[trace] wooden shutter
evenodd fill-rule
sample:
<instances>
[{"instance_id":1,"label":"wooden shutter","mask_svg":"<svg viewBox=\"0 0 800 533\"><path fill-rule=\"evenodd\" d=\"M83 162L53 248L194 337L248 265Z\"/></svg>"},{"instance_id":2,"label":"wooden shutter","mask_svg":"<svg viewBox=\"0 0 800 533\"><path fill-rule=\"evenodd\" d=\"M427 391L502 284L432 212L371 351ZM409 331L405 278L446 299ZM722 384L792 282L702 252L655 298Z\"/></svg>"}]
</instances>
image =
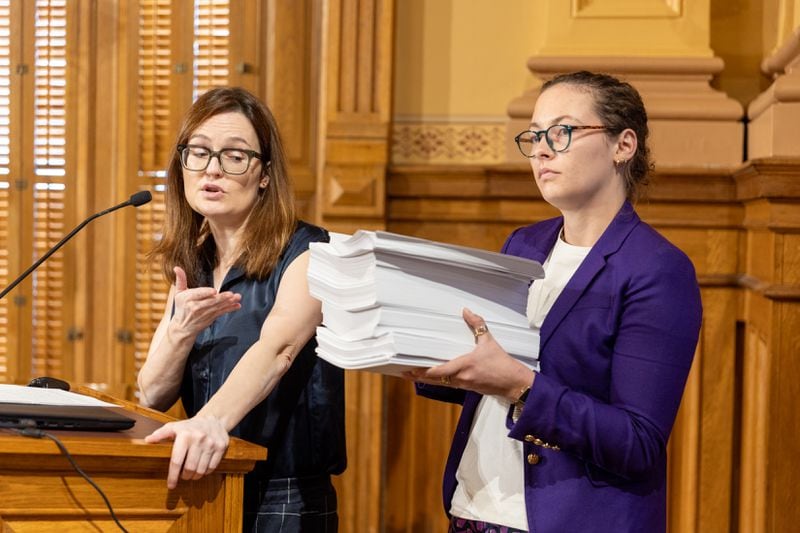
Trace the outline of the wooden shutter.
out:
<instances>
[{"instance_id":1,"label":"wooden shutter","mask_svg":"<svg viewBox=\"0 0 800 533\"><path fill-rule=\"evenodd\" d=\"M141 0L140 4L139 19L139 35L140 39L139 58L139 120L140 142L140 167L143 172L151 172L162 168L171 139L169 110L170 96L170 79L172 70L171 45L171 0Z\"/></svg>"},{"instance_id":2,"label":"wooden shutter","mask_svg":"<svg viewBox=\"0 0 800 533\"><path fill-rule=\"evenodd\" d=\"M193 101L202 93L215 86L227 85L229 77L230 9L228 0L196 0L195 5L194 30L194 60Z\"/></svg>"},{"instance_id":3,"label":"wooden shutter","mask_svg":"<svg viewBox=\"0 0 800 533\"><path fill-rule=\"evenodd\" d=\"M38 259L71 229L65 223L65 202L67 188L71 186L67 177L66 127L67 121L66 99L67 95L67 0L36 0L34 60L33 175L33 255ZM35 376L49 375L64 376L64 357L68 347L66 343L65 308L72 299L65 291L65 253L62 249L33 272L31 372Z\"/></svg>"},{"instance_id":4,"label":"wooden shutter","mask_svg":"<svg viewBox=\"0 0 800 533\"><path fill-rule=\"evenodd\" d=\"M229 0L196 0L191 11L186 9L186 3L178 4L169 0L140 0L139 99L139 121L141 154L139 176L139 186L153 191L153 201L137 210L137 262L139 266L136 282L136 329L134 335L135 369L137 373L146 358L150 340L164 310L168 288L158 264L147 264L146 255L160 236L164 218L164 179L179 121L191 101L211 87L228 84L229 60ZM183 50L191 50L190 62L183 57ZM191 39L184 43L184 34Z\"/></svg>"},{"instance_id":5,"label":"wooden shutter","mask_svg":"<svg viewBox=\"0 0 800 533\"><path fill-rule=\"evenodd\" d=\"M67 0L1 0L0 5L0 210L0 278L4 287L38 259L66 234L69 210L64 206L72 184L69 179L69 152L66 141L68 77L67 73L68 31ZM0 381L25 381L32 375L48 374L68 377L70 369L65 364L70 358L65 320L72 317L73 295L67 291L69 272L63 249L51 257L0 303Z\"/></svg>"},{"instance_id":6,"label":"wooden shutter","mask_svg":"<svg viewBox=\"0 0 800 533\"><path fill-rule=\"evenodd\" d=\"M0 287L5 288L12 280L9 249L11 245L10 222L11 201L10 196L11 179L10 156L10 100L11 70L12 66L10 42L11 32L10 0L0 0ZM12 380L9 354L11 349L9 305L10 298L0 299L0 383Z\"/></svg>"},{"instance_id":7,"label":"wooden shutter","mask_svg":"<svg viewBox=\"0 0 800 533\"><path fill-rule=\"evenodd\" d=\"M158 238L164 218L164 169L168 160L170 145L174 136L171 113L173 62L173 10L171 0L139 0L139 111L138 116L140 136L139 185L152 192L154 200L136 210L137 243L136 248L137 273L136 282L136 306L135 310L136 328L134 336L135 369L137 373L145 359L150 339L163 312L166 298L165 283L158 265L147 263L146 254Z\"/></svg>"}]
</instances>

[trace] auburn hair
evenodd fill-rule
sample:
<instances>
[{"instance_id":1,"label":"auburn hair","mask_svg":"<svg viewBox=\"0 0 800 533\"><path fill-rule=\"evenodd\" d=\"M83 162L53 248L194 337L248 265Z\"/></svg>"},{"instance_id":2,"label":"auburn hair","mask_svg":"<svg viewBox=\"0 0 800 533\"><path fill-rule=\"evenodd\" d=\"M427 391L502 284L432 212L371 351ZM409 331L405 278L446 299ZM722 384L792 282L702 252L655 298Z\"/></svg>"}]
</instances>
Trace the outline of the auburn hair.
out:
<instances>
[{"instance_id":1,"label":"auburn hair","mask_svg":"<svg viewBox=\"0 0 800 533\"><path fill-rule=\"evenodd\" d=\"M235 264L250 278L263 279L271 272L294 232L297 222L292 186L287 170L286 160L276 121L267 106L247 90L241 88L217 87L202 94L187 111L176 139L166 177L165 222L162 237L150 253L148 258L160 261L165 277L173 284L175 280L174 267L179 266L186 271L189 287L198 286L203 269L217 266L216 246L205 218L190 207L184 192L183 170L177 145L186 144L193 133L210 118L223 113L236 112L243 114L251 123L258 138L262 173L269 176L269 186L259 190L259 195L246 221Z\"/></svg>"}]
</instances>

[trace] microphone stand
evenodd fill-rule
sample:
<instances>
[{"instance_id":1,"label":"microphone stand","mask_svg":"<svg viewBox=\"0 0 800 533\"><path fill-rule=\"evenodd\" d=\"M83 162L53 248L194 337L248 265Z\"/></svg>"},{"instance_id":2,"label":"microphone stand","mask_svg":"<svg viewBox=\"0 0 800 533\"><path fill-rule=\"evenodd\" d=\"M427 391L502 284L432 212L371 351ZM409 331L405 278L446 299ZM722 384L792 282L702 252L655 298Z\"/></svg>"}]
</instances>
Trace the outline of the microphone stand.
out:
<instances>
[{"instance_id":1,"label":"microphone stand","mask_svg":"<svg viewBox=\"0 0 800 533\"><path fill-rule=\"evenodd\" d=\"M97 218L129 205L137 207L149 202L152 198L150 191L139 191L131 196L129 200L94 214L87 218L51 248L31 266L21 274L7 287L0 293L0 300L14 288L78 232L90 222Z\"/></svg>"}]
</instances>

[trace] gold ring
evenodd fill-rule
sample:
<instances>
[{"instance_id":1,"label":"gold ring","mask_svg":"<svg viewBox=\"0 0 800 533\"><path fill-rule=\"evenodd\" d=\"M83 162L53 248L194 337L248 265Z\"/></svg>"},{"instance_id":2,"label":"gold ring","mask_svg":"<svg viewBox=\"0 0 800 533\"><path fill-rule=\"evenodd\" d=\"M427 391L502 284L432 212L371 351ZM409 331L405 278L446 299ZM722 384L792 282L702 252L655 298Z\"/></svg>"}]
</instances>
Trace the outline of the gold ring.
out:
<instances>
[{"instance_id":1,"label":"gold ring","mask_svg":"<svg viewBox=\"0 0 800 533\"><path fill-rule=\"evenodd\" d=\"M488 331L487 325L483 324L477 327L474 329L473 334L476 340L480 336L486 334Z\"/></svg>"},{"instance_id":2,"label":"gold ring","mask_svg":"<svg viewBox=\"0 0 800 533\"><path fill-rule=\"evenodd\" d=\"M450 376L442 376L440 379L441 383L444 385L450 385L451 383Z\"/></svg>"}]
</instances>

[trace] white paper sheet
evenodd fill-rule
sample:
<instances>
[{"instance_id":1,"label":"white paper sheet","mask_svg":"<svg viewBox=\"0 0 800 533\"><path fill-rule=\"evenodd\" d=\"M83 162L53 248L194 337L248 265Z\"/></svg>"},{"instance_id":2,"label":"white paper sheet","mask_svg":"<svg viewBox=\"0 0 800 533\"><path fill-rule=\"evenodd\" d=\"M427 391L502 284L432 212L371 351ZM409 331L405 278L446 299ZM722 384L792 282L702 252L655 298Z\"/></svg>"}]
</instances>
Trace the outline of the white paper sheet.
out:
<instances>
[{"instance_id":1,"label":"white paper sheet","mask_svg":"<svg viewBox=\"0 0 800 533\"><path fill-rule=\"evenodd\" d=\"M113 407L113 404L91 397L67 391L56 389L23 386L19 385L0 384L0 403L17 403L47 405L58 406L98 406Z\"/></svg>"}]
</instances>

